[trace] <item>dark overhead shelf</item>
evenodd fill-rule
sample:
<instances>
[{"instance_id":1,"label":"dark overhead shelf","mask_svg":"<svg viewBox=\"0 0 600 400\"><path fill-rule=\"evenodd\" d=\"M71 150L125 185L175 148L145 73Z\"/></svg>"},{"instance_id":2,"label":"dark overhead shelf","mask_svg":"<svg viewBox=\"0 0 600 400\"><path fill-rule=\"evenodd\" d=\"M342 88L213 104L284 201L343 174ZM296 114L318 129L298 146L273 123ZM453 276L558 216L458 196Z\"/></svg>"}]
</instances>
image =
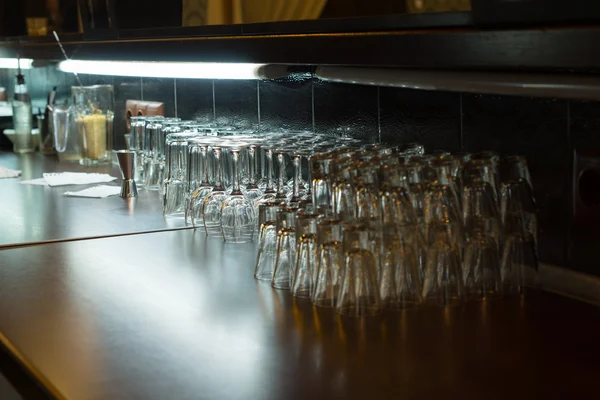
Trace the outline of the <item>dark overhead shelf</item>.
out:
<instances>
[{"instance_id":1,"label":"dark overhead shelf","mask_svg":"<svg viewBox=\"0 0 600 400\"><path fill-rule=\"evenodd\" d=\"M68 54L75 59L109 60L171 61L250 62L284 64L373 66L434 69L533 70L592 72L600 72L600 26L511 30L478 30L471 28L452 28L385 30L377 31L297 34L263 34L196 36L178 37L158 37L152 38L121 35L121 39L86 41L76 36L65 36L63 40ZM52 40L45 39L37 40L17 40L0 42L0 57L13 57L18 54L22 57L61 60L62 56L58 47Z\"/></svg>"}]
</instances>

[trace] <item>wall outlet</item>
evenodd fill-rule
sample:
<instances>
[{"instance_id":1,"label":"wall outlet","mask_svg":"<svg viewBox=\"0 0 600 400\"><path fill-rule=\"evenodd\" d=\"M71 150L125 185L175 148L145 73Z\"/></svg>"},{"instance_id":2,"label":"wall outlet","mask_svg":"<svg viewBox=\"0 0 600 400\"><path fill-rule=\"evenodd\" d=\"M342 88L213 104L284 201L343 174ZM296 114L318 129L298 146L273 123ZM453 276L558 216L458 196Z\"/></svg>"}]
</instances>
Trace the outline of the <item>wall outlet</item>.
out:
<instances>
[{"instance_id":1,"label":"wall outlet","mask_svg":"<svg viewBox=\"0 0 600 400\"><path fill-rule=\"evenodd\" d=\"M585 153L575 151L574 156L573 183L573 189L572 193L573 199L573 215L575 223L586 225L592 223L597 223L600 218L600 152L596 153L585 150Z\"/></svg>"},{"instance_id":2,"label":"wall outlet","mask_svg":"<svg viewBox=\"0 0 600 400\"><path fill-rule=\"evenodd\" d=\"M131 130L130 129L130 116L147 116L164 115L164 104L161 102L156 102L137 100L126 100L126 114L125 112L126 118L127 131Z\"/></svg>"}]
</instances>

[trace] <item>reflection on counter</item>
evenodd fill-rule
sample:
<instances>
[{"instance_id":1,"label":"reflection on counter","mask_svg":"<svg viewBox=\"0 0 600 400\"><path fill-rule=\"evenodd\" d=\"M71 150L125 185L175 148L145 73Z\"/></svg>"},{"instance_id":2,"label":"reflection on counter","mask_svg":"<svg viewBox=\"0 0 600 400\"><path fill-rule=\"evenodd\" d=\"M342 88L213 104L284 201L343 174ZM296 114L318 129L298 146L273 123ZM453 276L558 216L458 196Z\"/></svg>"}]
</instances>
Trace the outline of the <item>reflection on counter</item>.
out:
<instances>
[{"instance_id":1,"label":"reflection on counter","mask_svg":"<svg viewBox=\"0 0 600 400\"><path fill-rule=\"evenodd\" d=\"M5 129L3 133L13 144L13 151L18 154L29 153L36 151L39 147L40 137L39 133L39 129L36 128L31 130L31 135L22 135L16 134L15 129Z\"/></svg>"}]
</instances>

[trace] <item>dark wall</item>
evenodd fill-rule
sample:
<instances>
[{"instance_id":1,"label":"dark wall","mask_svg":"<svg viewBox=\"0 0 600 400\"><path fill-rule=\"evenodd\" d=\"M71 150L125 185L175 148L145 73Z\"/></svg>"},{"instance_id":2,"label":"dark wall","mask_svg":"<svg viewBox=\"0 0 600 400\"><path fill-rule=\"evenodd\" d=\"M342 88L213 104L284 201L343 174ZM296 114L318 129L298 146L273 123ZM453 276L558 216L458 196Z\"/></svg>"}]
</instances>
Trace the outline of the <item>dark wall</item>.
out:
<instances>
[{"instance_id":1,"label":"dark wall","mask_svg":"<svg viewBox=\"0 0 600 400\"><path fill-rule=\"evenodd\" d=\"M402 13L406 12L406 1L388 0L328 0L321 14L321 18L361 17L366 16L394 14Z\"/></svg>"},{"instance_id":2,"label":"dark wall","mask_svg":"<svg viewBox=\"0 0 600 400\"><path fill-rule=\"evenodd\" d=\"M600 103L536 98L453 93L354 85L324 82L304 73L281 80L263 81L247 81L127 78L119 77L81 76L84 84L111 83L115 85L116 123L115 143L118 148L124 145L125 122L124 107L126 99L139 99L165 102L166 114L187 119L198 118L204 121L212 120L247 127L300 129L335 135L347 135L375 142L401 143L419 141L429 150L471 151L494 150L502 154L524 154L530 165L538 205L540 257L542 262L563 266L600 276L600 270L593 254L600 243L600 203L588 209L584 224L573 220L573 202L571 193L578 174L573 173L574 152L592 153L600 148ZM70 85L74 82L70 75L51 71L39 72L29 71L32 81L44 89L32 88L33 92L42 95L51 85L43 82L44 78ZM68 93L68 88L61 88L60 93Z\"/></svg>"}]
</instances>

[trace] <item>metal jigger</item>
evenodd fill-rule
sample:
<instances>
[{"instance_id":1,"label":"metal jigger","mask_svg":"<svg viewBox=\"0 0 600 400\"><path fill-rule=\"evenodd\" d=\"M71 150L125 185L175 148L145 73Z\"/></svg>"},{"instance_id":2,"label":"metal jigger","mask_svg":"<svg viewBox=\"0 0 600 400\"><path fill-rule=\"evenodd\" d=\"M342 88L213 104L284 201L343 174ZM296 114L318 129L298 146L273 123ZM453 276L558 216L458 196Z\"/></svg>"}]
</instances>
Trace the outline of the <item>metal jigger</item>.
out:
<instances>
[{"instance_id":1,"label":"metal jigger","mask_svg":"<svg viewBox=\"0 0 600 400\"><path fill-rule=\"evenodd\" d=\"M135 163L135 159L136 155L135 151L127 150L119 150L115 152L117 156L119 164L123 179L121 188L120 197L125 198L136 197L138 194L135 181L133 178L134 177Z\"/></svg>"}]
</instances>

